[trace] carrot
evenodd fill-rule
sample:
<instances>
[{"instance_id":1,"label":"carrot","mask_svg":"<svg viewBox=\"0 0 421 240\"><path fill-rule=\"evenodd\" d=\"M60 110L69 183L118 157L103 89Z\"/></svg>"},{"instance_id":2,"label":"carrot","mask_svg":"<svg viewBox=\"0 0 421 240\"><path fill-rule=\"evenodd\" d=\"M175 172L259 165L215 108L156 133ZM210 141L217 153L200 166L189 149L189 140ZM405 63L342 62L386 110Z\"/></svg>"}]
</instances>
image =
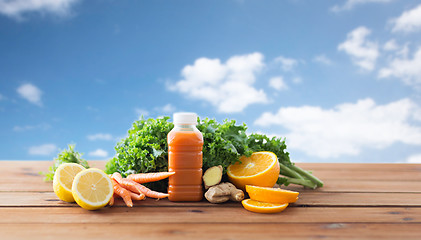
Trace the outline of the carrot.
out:
<instances>
[{"instance_id":1,"label":"carrot","mask_svg":"<svg viewBox=\"0 0 421 240\"><path fill-rule=\"evenodd\" d=\"M137 183L133 181L126 178L123 178L120 173L116 172L114 172L111 177L113 179L119 184L128 190L137 193L142 193L141 189L140 188Z\"/></svg>"},{"instance_id":2,"label":"carrot","mask_svg":"<svg viewBox=\"0 0 421 240\"><path fill-rule=\"evenodd\" d=\"M109 202L109 206L113 206L114 204L114 202L115 198L114 193Z\"/></svg>"},{"instance_id":3,"label":"carrot","mask_svg":"<svg viewBox=\"0 0 421 240\"><path fill-rule=\"evenodd\" d=\"M130 195L133 201L134 200L143 200L145 199L145 195L143 193L137 194L133 192L130 191Z\"/></svg>"},{"instance_id":4,"label":"carrot","mask_svg":"<svg viewBox=\"0 0 421 240\"><path fill-rule=\"evenodd\" d=\"M124 178L122 178L121 174L117 172L116 172L112 174L112 179L113 179L121 185L131 191L139 194L142 193L148 197L161 199L159 198L164 198L168 197L168 194L154 191L130 179Z\"/></svg>"},{"instance_id":5,"label":"carrot","mask_svg":"<svg viewBox=\"0 0 421 240\"><path fill-rule=\"evenodd\" d=\"M124 201L128 207L133 207L132 199L129 191L121 186L119 184L114 178L111 178L112 183L113 185L114 193L122 197Z\"/></svg>"},{"instance_id":6,"label":"carrot","mask_svg":"<svg viewBox=\"0 0 421 240\"><path fill-rule=\"evenodd\" d=\"M135 182L138 186L139 187L141 192L143 193L148 197L155 198L159 199L168 197L168 194L166 193L157 192L150 189L140 184Z\"/></svg>"},{"instance_id":7,"label":"carrot","mask_svg":"<svg viewBox=\"0 0 421 240\"><path fill-rule=\"evenodd\" d=\"M158 172L156 173L144 173L134 174L130 174L127 178L132 180L140 184L145 183L157 181L167 178L172 175L176 173L174 172Z\"/></svg>"}]
</instances>

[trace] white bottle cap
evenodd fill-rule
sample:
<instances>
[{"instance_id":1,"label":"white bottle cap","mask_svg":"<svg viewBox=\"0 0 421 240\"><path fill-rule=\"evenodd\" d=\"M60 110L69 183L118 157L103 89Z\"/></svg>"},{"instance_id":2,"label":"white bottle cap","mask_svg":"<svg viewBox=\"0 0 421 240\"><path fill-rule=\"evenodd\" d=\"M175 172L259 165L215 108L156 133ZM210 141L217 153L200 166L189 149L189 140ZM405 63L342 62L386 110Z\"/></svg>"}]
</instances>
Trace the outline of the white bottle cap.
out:
<instances>
[{"instance_id":1,"label":"white bottle cap","mask_svg":"<svg viewBox=\"0 0 421 240\"><path fill-rule=\"evenodd\" d=\"M193 125L197 125L197 115L196 113L188 112L179 112L173 114L173 123L176 124L184 124Z\"/></svg>"}]
</instances>

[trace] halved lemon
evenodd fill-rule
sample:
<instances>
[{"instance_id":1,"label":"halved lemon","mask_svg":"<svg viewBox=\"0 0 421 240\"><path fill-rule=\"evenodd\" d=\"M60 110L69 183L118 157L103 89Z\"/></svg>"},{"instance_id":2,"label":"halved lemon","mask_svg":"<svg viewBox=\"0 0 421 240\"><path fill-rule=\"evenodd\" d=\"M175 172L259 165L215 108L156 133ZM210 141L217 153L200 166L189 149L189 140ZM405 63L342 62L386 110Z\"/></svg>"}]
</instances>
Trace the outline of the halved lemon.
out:
<instances>
[{"instance_id":1,"label":"halved lemon","mask_svg":"<svg viewBox=\"0 0 421 240\"><path fill-rule=\"evenodd\" d=\"M288 203L280 204L269 203L257 201L250 199L246 199L242 201L242 204L244 208L250 211L258 213L275 213L283 211L288 205Z\"/></svg>"},{"instance_id":2,"label":"halved lemon","mask_svg":"<svg viewBox=\"0 0 421 240\"><path fill-rule=\"evenodd\" d=\"M75 176L80 172L85 169L83 166L75 163L63 163L56 169L53 180L53 188L55 193L58 197L60 199L67 202L73 202L75 201L72 194L72 184Z\"/></svg>"},{"instance_id":3,"label":"halved lemon","mask_svg":"<svg viewBox=\"0 0 421 240\"><path fill-rule=\"evenodd\" d=\"M75 200L78 205L85 209L90 210L95 210L103 207L107 205L111 199L113 192L113 186L110 178L106 173L99 169L94 168L90 168L82 171L76 175L72 185L72 193Z\"/></svg>"},{"instance_id":4,"label":"halved lemon","mask_svg":"<svg viewBox=\"0 0 421 240\"><path fill-rule=\"evenodd\" d=\"M298 198L299 192L292 191L286 190L279 188L259 187L259 186L246 185L246 190L249 195L251 199L258 201L270 203L276 203L280 204L285 203L291 203L296 202Z\"/></svg>"},{"instance_id":5,"label":"halved lemon","mask_svg":"<svg viewBox=\"0 0 421 240\"><path fill-rule=\"evenodd\" d=\"M227 169L227 174L229 178L229 181L233 183L237 188L244 190L246 185L250 185L266 187L273 187L278 179L280 171L279 163L277 157L274 153L270 152L255 152L249 157L244 156L240 158L241 163L237 163L230 165Z\"/></svg>"}]
</instances>

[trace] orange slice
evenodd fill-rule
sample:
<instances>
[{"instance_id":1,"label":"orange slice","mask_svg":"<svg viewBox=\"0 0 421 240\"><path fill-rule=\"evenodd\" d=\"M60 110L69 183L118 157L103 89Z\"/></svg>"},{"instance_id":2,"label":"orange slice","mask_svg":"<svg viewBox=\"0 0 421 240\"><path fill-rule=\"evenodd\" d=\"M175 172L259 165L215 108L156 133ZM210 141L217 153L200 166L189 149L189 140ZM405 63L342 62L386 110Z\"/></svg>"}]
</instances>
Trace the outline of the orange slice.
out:
<instances>
[{"instance_id":1,"label":"orange slice","mask_svg":"<svg viewBox=\"0 0 421 240\"><path fill-rule=\"evenodd\" d=\"M280 204L285 203L291 203L296 202L298 198L299 192L292 191L286 190L279 188L272 188L247 185L246 186L246 190L249 195L251 199L258 201L270 203L276 203Z\"/></svg>"},{"instance_id":2,"label":"orange slice","mask_svg":"<svg viewBox=\"0 0 421 240\"><path fill-rule=\"evenodd\" d=\"M274 153L270 152L255 152L249 157L244 156L240 158L241 163L237 163L230 165L227 169L227 173L230 182L234 184L238 188L245 190L245 185L250 185L266 187L273 187L277 181L280 171L279 163L277 157Z\"/></svg>"},{"instance_id":3,"label":"orange slice","mask_svg":"<svg viewBox=\"0 0 421 240\"><path fill-rule=\"evenodd\" d=\"M288 205L288 203L280 204L269 203L257 201L250 199L246 199L242 201L242 204L244 208L252 212L261 213L277 213L283 211Z\"/></svg>"}]
</instances>

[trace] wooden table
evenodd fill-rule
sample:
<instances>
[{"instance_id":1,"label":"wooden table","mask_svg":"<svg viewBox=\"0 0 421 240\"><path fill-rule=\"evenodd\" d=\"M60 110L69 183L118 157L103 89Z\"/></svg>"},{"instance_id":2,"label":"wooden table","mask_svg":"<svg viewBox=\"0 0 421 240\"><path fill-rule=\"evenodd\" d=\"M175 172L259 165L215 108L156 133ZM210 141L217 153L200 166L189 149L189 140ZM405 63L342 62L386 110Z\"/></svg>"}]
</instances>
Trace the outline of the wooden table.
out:
<instances>
[{"instance_id":1,"label":"wooden table","mask_svg":"<svg viewBox=\"0 0 421 240\"><path fill-rule=\"evenodd\" d=\"M325 182L325 187L315 190L310 190L299 187L288 187L300 191L299 200L280 213L274 214L260 214L249 212L238 203L212 204L205 201L193 203L173 203L166 200L157 201L150 199L135 203L134 208L127 208L120 200L115 207L106 207L97 211L86 211L75 204L59 201L52 189L52 183L45 183L38 172L47 170L52 161L0 161L0 239L169 239L331 239L343 239L347 238L364 239L380 238L385 239L421 239L421 164L350 164L332 163L326 164L306 163L296 164L311 171ZM94 161L90 165L103 169L106 162Z\"/></svg>"}]
</instances>

